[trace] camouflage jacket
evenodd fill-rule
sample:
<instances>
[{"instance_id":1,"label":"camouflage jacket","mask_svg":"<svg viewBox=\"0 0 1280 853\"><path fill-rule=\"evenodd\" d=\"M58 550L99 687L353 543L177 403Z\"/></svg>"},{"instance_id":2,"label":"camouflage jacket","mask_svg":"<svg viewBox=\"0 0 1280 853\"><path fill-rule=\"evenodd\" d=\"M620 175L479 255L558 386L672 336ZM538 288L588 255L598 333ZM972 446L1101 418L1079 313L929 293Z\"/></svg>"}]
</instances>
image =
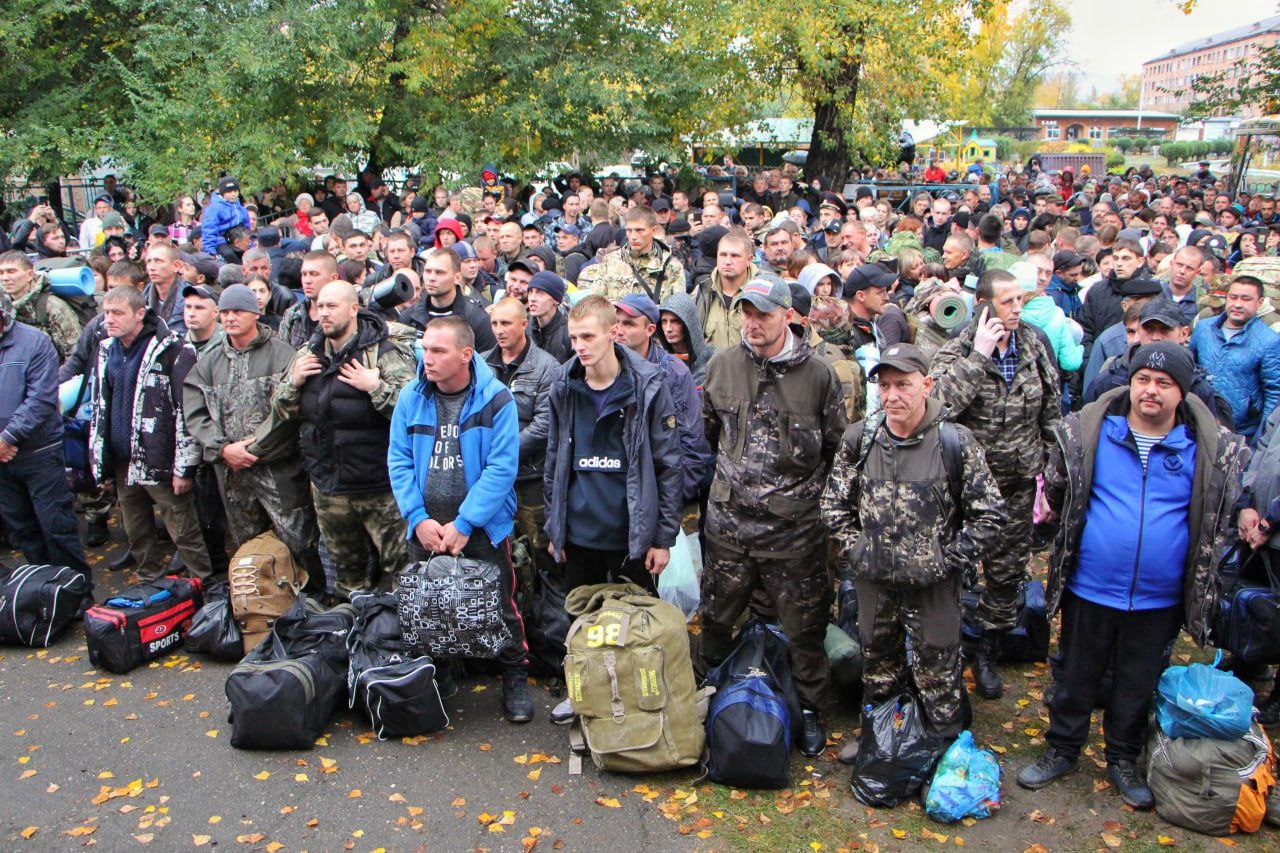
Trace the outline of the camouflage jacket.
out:
<instances>
[{"instance_id":1,"label":"camouflage jacket","mask_svg":"<svg viewBox=\"0 0 1280 853\"><path fill-rule=\"evenodd\" d=\"M716 467L710 493L706 530L708 537L760 555L807 553L814 547L815 530L821 528L818 503L833 456L847 424L840 381L827 360L815 357L808 342L793 335L791 355L781 361L763 361L745 343L716 353L709 363L703 397L703 413L708 443L716 454Z\"/></svg>"},{"instance_id":2,"label":"camouflage jacket","mask_svg":"<svg viewBox=\"0 0 1280 853\"><path fill-rule=\"evenodd\" d=\"M973 349L975 325L971 324L960 336L943 345L933 357L930 371L935 383L932 393L947 409L946 418L969 428L984 450L987 462L997 480L1034 478L1043 468L1047 449L1052 440L1052 429L1061 419L1059 376L1056 366L1034 332L1028 328L1020 329L1016 339L1018 358L1012 386L1007 386L996 362Z\"/></svg>"},{"instance_id":3,"label":"camouflage jacket","mask_svg":"<svg viewBox=\"0 0 1280 853\"><path fill-rule=\"evenodd\" d=\"M74 352L82 330L81 323L72 308L62 299L52 293L48 279L38 275L31 288L22 296L13 302L18 320L32 326L49 335L58 354L60 364Z\"/></svg>"},{"instance_id":4,"label":"camouflage jacket","mask_svg":"<svg viewBox=\"0 0 1280 853\"><path fill-rule=\"evenodd\" d=\"M962 506L956 506L941 449L938 427L944 410L940 401L929 399L921 426L903 441L892 441L884 427L877 430L862 464L858 465L864 431L872 421L853 424L844 434L821 500L822 517L841 548L841 576L906 586L925 586L968 572L987 553L1005 519L1003 501L980 448L967 428L957 426L963 461Z\"/></svg>"},{"instance_id":5,"label":"camouflage jacket","mask_svg":"<svg viewBox=\"0 0 1280 853\"><path fill-rule=\"evenodd\" d=\"M646 292L655 303L661 303L669 294L684 291L686 279L684 267L665 244L654 239L650 252L637 256L633 255L629 247L625 245L601 254L595 263L582 269L577 284L580 290L590 294L600 294L614 302L633 292Z\"/></svg>"},{"instance_id":6,"label":"camouflage jacket","mask_svg":"<svg viewBox=\"0 0 1280 853\"><path fill-rule=\"evenodd\" d=\"M1231 528L1232 509L1239 492L1241 476L1251 454L1243 439L1218 425L1209 410L1196 396L1188 396L1179 408L1178 419L1187 425L1196 443L1196 461L1188 523L1191 534L1184 571L1183 587L1186 631L1200 646L1208 642L1221 594L1216 562ZM1055 426L1055 440L1045 472L1045 493L1051 509L1059 516L1061 524L1049 562L1047 605L1050 616L1059 608L1068 577L1075 570L1093 482L1096 449L1105 416L1128 413L1129 388L1115 388Z\"/></svg>"},{"instance_id":7,"label":"camouflage jacket","mask_svg":"<svg viewBox=\"0 0 1280 853\"><path fill-rule=\"evenodd\" d=\"M732 349L741 343L741 307L722 292L719 269L714 269L709 273L699 277L695 283L695 302L707 343L719 349ZM752 262L744 276L743 283L761 275L761 269Z\"/></svg>"},{"instance_id":8,"label":"camouflage jacket","mask_svg":"<svg viewBox=\"0 0 1280 853\"><path fill-rule=\"evenodd\" d=\"M284 375L294 356L294 350L265 324L258 323L258 337L243 350L235 349L228 338L220 336L207 347L187 376L184 385L184 408L188 429L200 445L205 463L217 462L224 446L253 436L269 419L271 412L271 398L278 384L289 379ZM253 445L252 452L265 464L296 454L296 423L289 429L277 431L271 441Z\"/></svg>"}]
</instances>

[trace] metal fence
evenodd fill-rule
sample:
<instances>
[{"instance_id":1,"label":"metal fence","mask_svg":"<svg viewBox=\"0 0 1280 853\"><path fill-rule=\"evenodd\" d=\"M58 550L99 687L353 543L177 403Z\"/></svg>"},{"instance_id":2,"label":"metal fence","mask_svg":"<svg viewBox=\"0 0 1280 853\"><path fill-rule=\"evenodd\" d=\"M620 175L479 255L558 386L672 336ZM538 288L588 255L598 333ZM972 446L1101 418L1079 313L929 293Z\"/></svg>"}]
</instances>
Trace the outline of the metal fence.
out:
<instances>
[{"instance_id":1,"label":"metal fence","mask_svg":"<svg viewBox=\"0 0 1280 853\"><path fill-rule=\"evenodd\" d=\"M75 229L91 212L93 199L105 191L105 186L101 179L87 179L75 177L48 183L39 183L21 179L12 179L0 183L5 209L5 224L7 228L24 216L32 199L48 203L63 222Z\"/></svg>"}]
</instances>

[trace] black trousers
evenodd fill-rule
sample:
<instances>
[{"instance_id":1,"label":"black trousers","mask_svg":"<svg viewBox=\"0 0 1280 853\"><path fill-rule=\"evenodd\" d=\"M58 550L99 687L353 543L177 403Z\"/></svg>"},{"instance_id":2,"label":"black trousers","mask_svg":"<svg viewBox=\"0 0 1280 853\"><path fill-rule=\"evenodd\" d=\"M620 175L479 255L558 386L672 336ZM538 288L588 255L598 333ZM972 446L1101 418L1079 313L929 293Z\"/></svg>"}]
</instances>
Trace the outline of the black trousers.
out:
<instances>
[{"instance_id":1,"label":"black trousers","mask_svg":"<svg viewBox=\"0 0 1280 853\"><path fill-rule=\"evenodd\" d=\"M631 560L625 550L613 551L585 548L566 541L564 573L565 590L570 591L579 586L606 583L632 582L656 596L657 590L656 578L647 571L642 560Z\"/></svg>"},{"instance_id":2,"label":"black trousers","mask_svg":"<svg viewBox=\"0 0 1280 853\"><path fill-rule=\"evenodd\" d=\"M528 648L523 619L515 599L516 577L510 555L510 540L505 538L494 546L483 529L476 528L473 532L462 552L461 556L496 563L499 569L501 599L503 603L503 619L511 632L513 643L495 659L501 667L508 670L528 670ZM411 563L429 560L432 555L414 538L407 541L408 558Z\"/></svg>"},{"instance_id":3,"label":"black trousers","mask_svg":"<svg viewBox=\"0 0 1280 853\"><path fill-rule=\"evenodd\" d=\"M1062 668L1050 709L1050 724L1045 740L1067 756L1077 756L1088 739L1091 716L1108 665L1115 667L1109 697L1105 697L1104 728L1106 759L1136 761L1144 748L1147 722L1155 689L1166 662L1165 651L1182 626L1185 611L1182 605L1151 610L1127 611L1111 608L1081 599L1068 590L1062 596Z\"/></svg>"},{"instance_id":4,"label":"black trousers","mask_svg":"<svg viewBox=\"0 0 1280 853\"><path fill-rule=\"evenodd\" d=\"M49 564L68 567L83 574L89 580L90 594L93 587L92 573L86 561L79 533L72 494L67 486L61 445L54 445L36 452L20 451L9 463L0 463L0 515L9 529L9 539L29 564Z\"/></svg>"}]
</instances>

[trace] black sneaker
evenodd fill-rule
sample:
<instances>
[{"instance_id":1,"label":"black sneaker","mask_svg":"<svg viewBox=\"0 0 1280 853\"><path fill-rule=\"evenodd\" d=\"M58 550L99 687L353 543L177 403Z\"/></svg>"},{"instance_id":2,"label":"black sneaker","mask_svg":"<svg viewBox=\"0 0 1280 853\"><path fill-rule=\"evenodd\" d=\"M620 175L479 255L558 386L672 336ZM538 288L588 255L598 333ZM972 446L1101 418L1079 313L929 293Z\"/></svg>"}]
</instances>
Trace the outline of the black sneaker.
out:
<instances>
[{"instance_id":1,"label":"black sneaker","mask_svg":"<svg viewBox=\"0 0 1280 853\"><path fill-rule=\"evenodd\" d=\"M1154 805L1153 795L1133 761L1118 760L1108 763L1107 777L1116 788L1122 800L1136 810L1150 810Z\"/></svg>"},{"instance_id":2,"label":"black sneaker","mask_svg":"<svg viewBox=\"0 0 1280 853\"><path fill-rule=\"evenodd\" d=\"M136 560L130 550L125 550L121 555L108 562L108 570L115 572L119 572L137 565Z\"/></svg>"},{"instance_id":3,"label":"black sneaker","mask_svg":"<svg viewBox=\"0 0 1280 853\"><path fill-rule=\"evenodd\" d=\"M1078 759L1068 757L1050 746L1032 763L1024 766L1017 775L1017 782L1022 787L1033 790L1037 790L1046 786L1057 779L1077 769Z\"/></svg>"},{"instance_id":4,"label":"black sneaker","mask_svg":"<svg viewBox=\"0 0 1280 853\"><path fill-rule=\"evenodd\" d=\"M84 542L85 546L90 548L99 547L105 544L109 541L109 530L106 521L89 522L87 529Z\"/></svg>"},{"instance_id":5,"label":"black sneaker","mask_svg":"<svg viewBox=\"0 0 1280 853\"><path fill-rule=\"evenodd\" d=\"M533 700L529 690L527 673L523 670L510 670L503 673L502 678L502 696L504 713L508 721L514 723L525 723L531 721L533 714Z\"/></svg>"},{"instance_id":6,"label":"black sneaker","mask_svg":"<svg viewBox=\"0 0 1280 853\"><path fill-rule=\"evenodd\" d=\"M576 715L574 711L572 703L570 699L566 698L556 705L550 713L550 721L556 725L567 725L573 722Z\"/></svg>"},{"instance_id":7,"label":"black sneaker","mask_svg":"<svg viewBox=\"0 0 1280 853\"><path fill-rule=\"evenodd\" d=\"M799 743L800 750L806 757L814 757L822 753L826 745L826 734L817 712L805 708L802 712L802 728Z\"/></svg>"}]
</instances>

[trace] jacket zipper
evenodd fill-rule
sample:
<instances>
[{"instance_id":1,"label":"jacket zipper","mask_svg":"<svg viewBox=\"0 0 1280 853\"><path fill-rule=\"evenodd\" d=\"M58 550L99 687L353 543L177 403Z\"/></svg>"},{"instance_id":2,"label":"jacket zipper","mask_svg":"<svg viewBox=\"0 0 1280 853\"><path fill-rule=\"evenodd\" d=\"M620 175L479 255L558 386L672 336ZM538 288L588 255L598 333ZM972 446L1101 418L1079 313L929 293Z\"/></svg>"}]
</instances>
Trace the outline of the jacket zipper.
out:
<instances>
[{"instance_id":1,"label":"jacket zipper","mask_svg":"<svg viewBox=\"0 0 1280 853\"><path fill-rule=\"evenodd\" d=\"M1129 610L1133 611L1134 597L1138 580L1139 567L1141 556L1143 540L1142 532L1144 528L1146 491L1150 461L1150 453L1156 449L1154 445L1149 452L1147 465L1143 467L1142 483L1140 495L1139 517L1137 527L1139 539L1134 561L1128 597Z\"/></svg>"}]
</instances>

